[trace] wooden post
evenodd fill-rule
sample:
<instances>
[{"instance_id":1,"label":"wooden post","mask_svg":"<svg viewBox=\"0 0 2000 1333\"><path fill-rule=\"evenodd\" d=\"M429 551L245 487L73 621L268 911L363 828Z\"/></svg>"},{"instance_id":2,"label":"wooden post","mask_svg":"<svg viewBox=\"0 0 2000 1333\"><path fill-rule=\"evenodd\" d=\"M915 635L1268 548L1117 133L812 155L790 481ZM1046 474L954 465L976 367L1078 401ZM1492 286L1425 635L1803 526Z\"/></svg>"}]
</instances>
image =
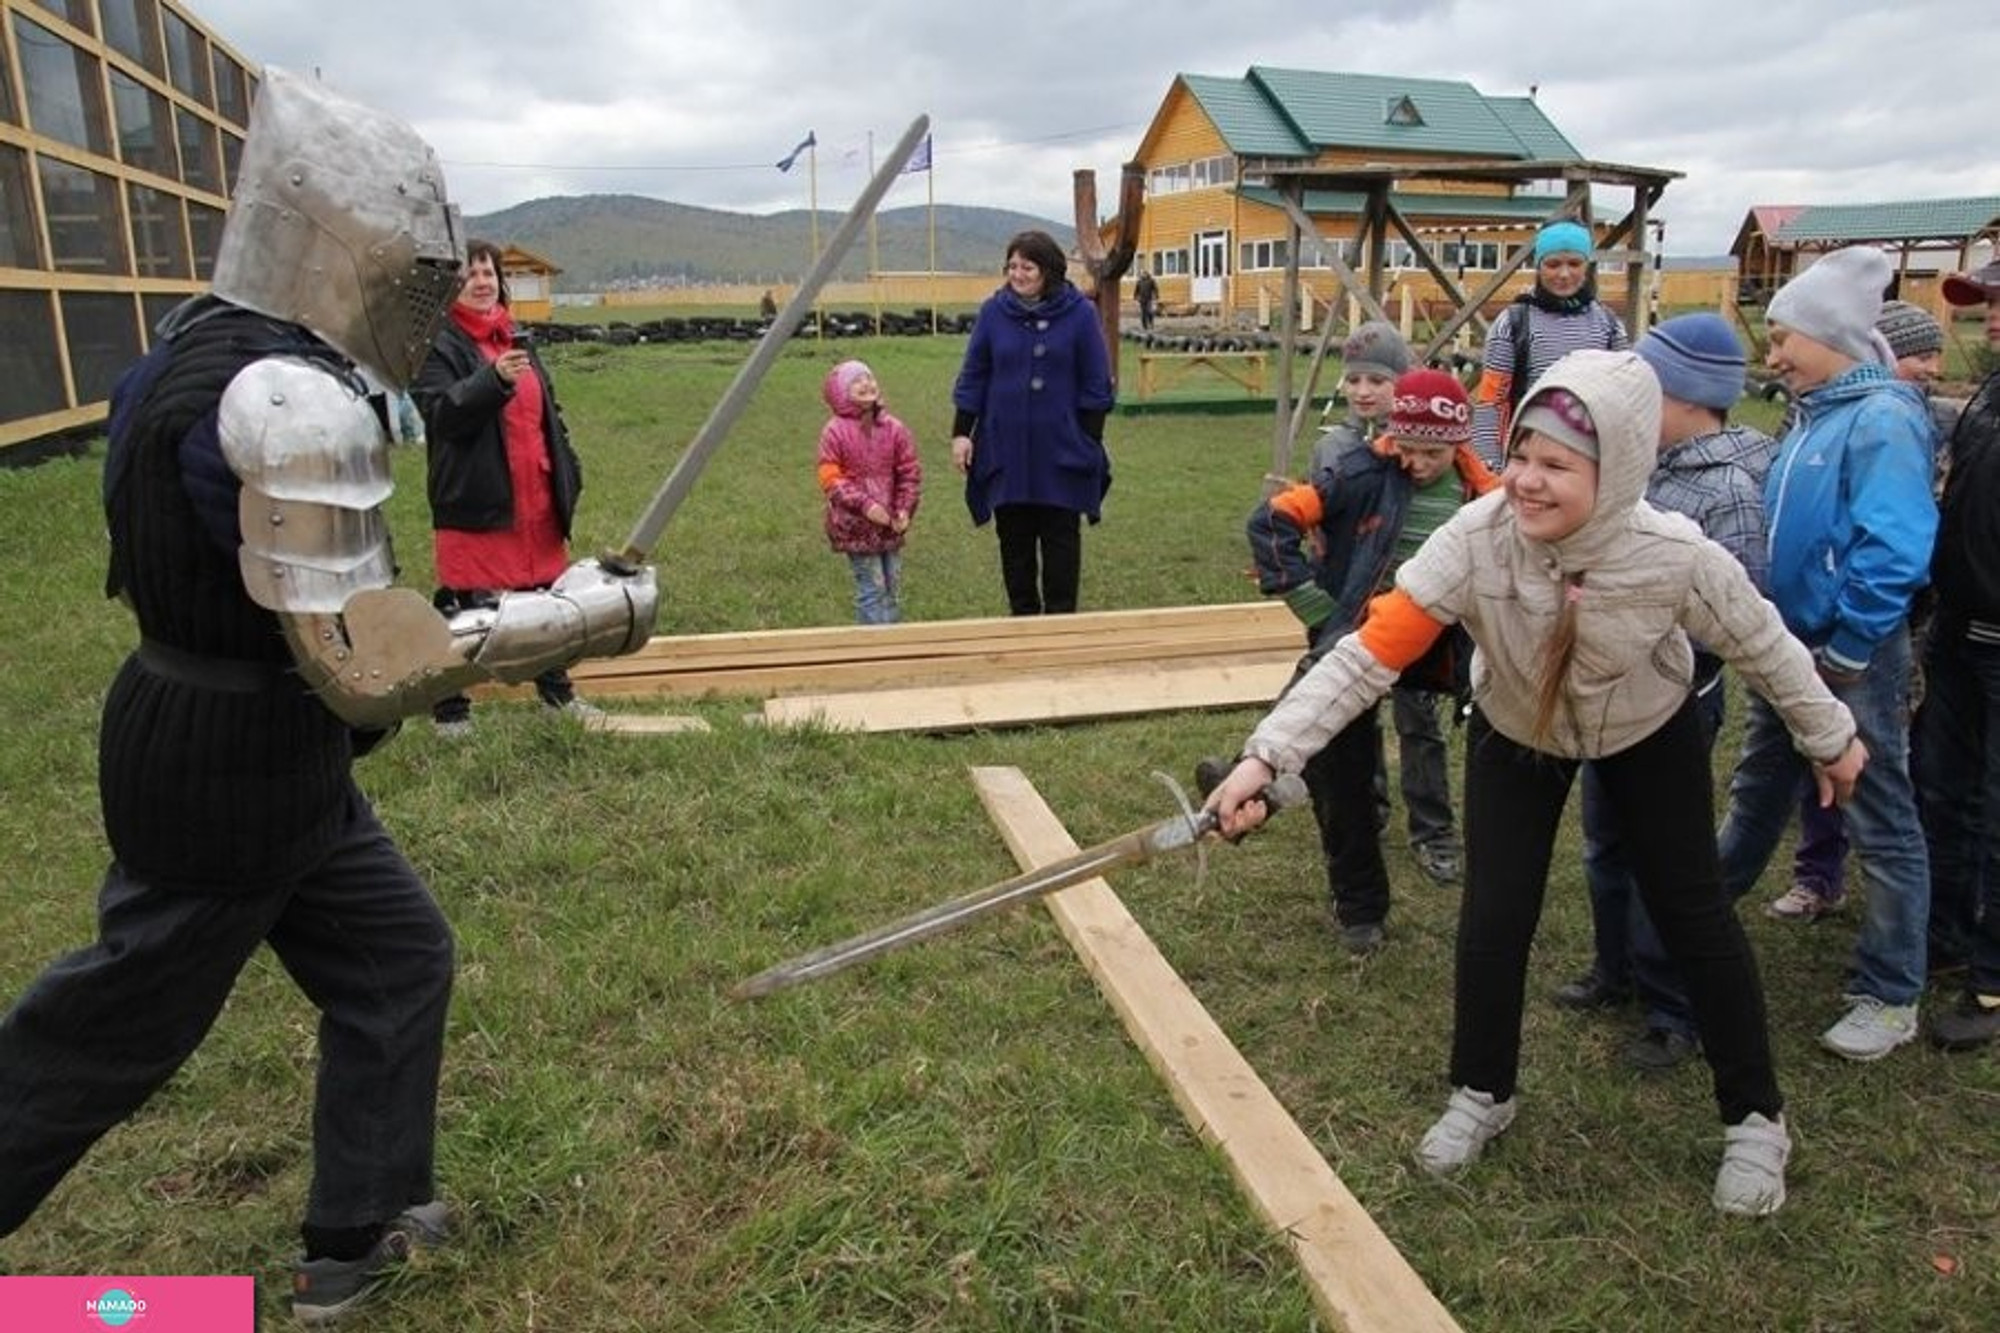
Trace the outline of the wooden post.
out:
<instances>
[{"instance_id":1,"label":"wooden post","mask_svg":"<svg viewBox=\"0 0 2000 1333\"><path fill-rule=\"evenodd\" d=\"M1133 160L1122 167L1118 227L1113 245L1106 250L1098 228L1095 171L1081 168L1072 174L1076 248L1096 286L1092 296L1097 309L1115 389L1119 373L1122 278L1135 257L1143 203L1143 165Z\"/></svg>"}]
</instances>

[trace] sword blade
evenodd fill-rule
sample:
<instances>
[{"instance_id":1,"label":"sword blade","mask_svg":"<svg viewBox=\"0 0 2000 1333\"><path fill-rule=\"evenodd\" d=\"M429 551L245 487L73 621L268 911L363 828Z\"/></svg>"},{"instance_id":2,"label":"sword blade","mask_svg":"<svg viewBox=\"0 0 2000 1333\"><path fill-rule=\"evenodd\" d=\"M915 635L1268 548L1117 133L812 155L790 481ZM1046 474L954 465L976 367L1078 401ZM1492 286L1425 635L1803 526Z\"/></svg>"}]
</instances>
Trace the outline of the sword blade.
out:
<instances>
[{"instance_id":1,"label":"sword blade","mask_svg":"<svg viewBox=\"0 0 2000 1333\"><path fill-rule=\"evenodd\" d=\"M632 571L642 565L726 434L745 409L755 389L819 295L928 130L928 115L920 115L910 126L864 190L807 275L757 345L634 526L621 551L604 553L602 560L608 567Z\"/></svg>"},{"instance_id":2,"label":"sword blade","mask_svg":"<svg viewBox=\"0 0 2000 1333\"><path fill-rule=\"evenodd\" d=\"M1192 816L1178 815L1087 848L1075 854L967 894L928 907L850 938L794 957L741 982L729 992L734 999L757 998L820 979L917 942L948 932L1011 906L1062 890L1118 867L1142 864L1161 852L1191 846L1215 827L1215 815L1206 810Z\"/></svg>"}]
</instances>

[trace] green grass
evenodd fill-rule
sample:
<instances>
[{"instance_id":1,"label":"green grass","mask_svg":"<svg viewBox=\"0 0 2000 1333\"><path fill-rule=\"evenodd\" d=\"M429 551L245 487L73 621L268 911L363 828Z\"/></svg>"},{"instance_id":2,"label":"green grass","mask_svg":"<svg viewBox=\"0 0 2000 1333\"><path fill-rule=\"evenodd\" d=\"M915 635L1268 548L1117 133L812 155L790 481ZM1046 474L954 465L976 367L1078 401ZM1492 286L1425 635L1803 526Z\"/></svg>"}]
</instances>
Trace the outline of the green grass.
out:
<instances>
[{"instance_id":1,"label":"green grass","mask_svg":"<svg viewBox=\"0 0 2000 1333\"><path fill-rule=\"evenodd\" d=\"M1018 765L1084 844L1161 815L1168 800L1149 776L1237 746L1255 714L1197 714L939 738L768 731L743 724L744 699L687 705L714 725L707 735L616 737L580 733L519 705L482 705L471 742L448 746L418 724L362 765L362 781L455 922L461 957L441 1106L441 1177L468 1217L467 1239L350 1326L361 1330L1309 1330L1319 1323L1282 1242L1264 1233L1039 908L1013 914L822 984L745 1007L724 1000L728 985L780 958L1013 871L964 773L969 765ZM1763 964L1798 1147L1787 1211L1763 1224L1723 1223L1706 1202L1720 1137L1703 1074L1640 1082L1618 1064L1625 1024L1559 1013L1545 994L1586 960L1589 922L1572 842L1560 857L1533 963L1520 1123L1461 1184L1425 1179L1408 1152L1443 1102L1455 895L1429 886L1392 838L1393 945L1374 961L1352 962L1331 945L1311 820L1292 815L1241 846L1215 848L1204 882L1184 860L1115 876L1114 887L1356 1194L1467 1329L1985 1329L2000 1303L1999 1063L1910 1048L1871 1068L1831 1061L1813 1040L1834 1014L1853 918L1798 929L1744 912ZM256 1273L276 1327L308 1169L313 1015L269 956L259 956L203 1050L143 1112L101 1144L0 1256L14 1272ZM865 355L917 435L931 474L907 560L909 613L927 620L1003 612L993 537L969 528L944 446L959 339L912 339L789 348L662 543L663 631L841 624L851 617L845 562L825 548L812 472L820 374L835 356ZM132 628L101 592L100 454L0 476L0 662L0 897L14 938L0 954L0 995L16 995L53 956L88 939L104 851L93 788L95 711ZM1084 603L1095 608L1231 601L1253 596L1240 528L1272 449L1268 418L1152 415L1111 423L1117 475L1103 525L1086 536ZM550 356L588 474L578 549L616 545L742 360L743 347L559 347ZM418 457L403 455L392 510L407 582L430 581Z\"/></svg>"}]
</instances>

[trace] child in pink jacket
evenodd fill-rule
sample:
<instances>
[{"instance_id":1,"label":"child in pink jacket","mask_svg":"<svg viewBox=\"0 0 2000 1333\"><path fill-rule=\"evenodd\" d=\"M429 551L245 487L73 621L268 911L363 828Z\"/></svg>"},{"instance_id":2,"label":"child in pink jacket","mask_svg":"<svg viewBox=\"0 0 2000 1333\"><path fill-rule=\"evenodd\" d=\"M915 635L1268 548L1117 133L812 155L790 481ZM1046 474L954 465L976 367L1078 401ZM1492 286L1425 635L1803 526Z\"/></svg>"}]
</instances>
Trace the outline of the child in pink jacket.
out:
<instances>
[{"instance_id":1,"label":"child in pink jacket","mask_svg":"<svg viewBox=\"0 0 2000 1333\"><path fill-rule=\"evenodd\" d=\"M835 366L823 381L822 394L832 414L821 430L817 464L818 481L827 501L825 527L833 549L846 555L855 580L857 621L862 624L888 624L900 621L901 550L921 492L921 469L912 435L903 422L883 408L880 387L871 369L859 360L847 360Z\"/></svg>"}]
</instances>

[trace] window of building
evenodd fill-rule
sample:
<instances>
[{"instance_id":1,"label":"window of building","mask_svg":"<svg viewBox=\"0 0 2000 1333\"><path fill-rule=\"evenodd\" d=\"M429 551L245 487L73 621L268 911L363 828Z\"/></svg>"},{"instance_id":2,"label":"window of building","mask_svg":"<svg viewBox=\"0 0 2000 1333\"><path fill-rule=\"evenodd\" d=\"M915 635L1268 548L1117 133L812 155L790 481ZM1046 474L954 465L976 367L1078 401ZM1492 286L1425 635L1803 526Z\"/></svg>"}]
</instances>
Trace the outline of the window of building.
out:
<instances>
[{"instance_id":1,"label":"window of building","mask_svg":"<svg viewBox=\"0 0 2000 1333\"><path fill-rule=\"evenodd\" d=\"M1192 187L1197 189L1222 186L1232 183L1235 178L1235 163L1233 157L1225 155L1195 161L1190 168Z\"/></svg>"},{"instance_id":2,"label":"window of building","mask_svg":"<svg viewBox=\"0 0 2000 1333\"><path fill-rule=\"evenodd\" d=\"M1290 248L1288 240L1281 238L1245 242L1241 243L1239 268L1243 270L1266 269L1280 269L1286 266Z\"/></svg>"},{"instance_id":3,"label":"window of building","mask_svg":"<svg viewBox=\"0 0 2000 1333\"><path fill-rule=\"evenodd\" d=\"M238 63L217 46L211 50L214 79L216 110L225 118L240 126L247 126L249 107L248 87L244 70Z\"/></svg>"},{"instance_id":4,"label":"window of building","mask_svg":"<svg viewBox=\"0 0 2000 1333\"><path fill-rule=\"evenodd\" d=\"M219 194L224 193L215 126L186 108L176 107L175 113L181 161L181 178L188 186Z\"/></svg>"},{"instance_id":5,"label":"window of building","mask_svg":"<svg viewBox=\"0 0 2000 1333\"><path fill-rule=\"evenodd\" d=\"M39 7L67 21L73 26L92 36L96 34L95 22L90 0L31 0Z\"/></svg>"},{"instance_id":6,"label":"window of building","mask_svg":"<svg viewBox=\"0 0 2000 1333\"><path fill-rule=\"evenodd\" d=\"M190 200L187 205L190 235L193 249L194 275L197 280L208 281L212 278L223 227L224 215L222 211Z\"/></svg>"},{"instance_id":7,"label":"window of building","mask_svg":"<svg viewBox=\"0 0 2000 1333\"><path fill-rule=\"evenodd\" d=\"M164 77L165 73L158 22L156 0L99 0L104 23L104 39L108 45L156 76Z\"/></svg>"},{"instance_id":8,"label":"window of building","mask_svg":"<svg viewBox=\"0 0 2000 1333\"><path fill-rule=\"evenodd\" d=\"M1191 168L1187 163L1155 167L1148 175L1147 192L1156 195L1164 195L1185 192L1191 188Z\"/></svg>"},{"instance_id":9,"label":"window of building","mask_svg":"<svg viewBox=\"0 0 2000 1333\"><path fill-rule=\"evenodd\" d=\"M1154 251L1151 257L1151 269L1156 276L1186 275L1189 271L1189 261L1188 252L1185 248Z\"/></svg>"},{"instance_id":10,"label":"window of building","mask_svg":"<svg viewBox=\"0 0 2000 1333\"><path fill-rule=\"evenodd\" d=\"M14 95L11 74L10 62L0 57L0 120L17 126L22 123ZM0 55L4 55L4 50L0 50Z\"/></svg>"},{"instance_id":11,"label":"window of building","mask_svg":"<svg viewBox=\"0 0 2000 1333\"><path fill-rule=\"evenodd\" d=\"M0 144L0 265L21 268L41 268L42 264L40 239L33 212L27 167L27 155L22 149Z\"/></svg>"},{"instance_id":12,"label":"window of building","mask_svg":"<svg viewBox=\"0 0 2000 1333\"><path fill-rule=\"evenodd\" d=\"M30 127L41 134L108 157L111 153L98 60L47 29L16 14L14 26Z\"/></svg>"},{"instance_id":13,"label":"window of building","mask_svg":"<svg viewBox=\"0 0 2000 1333\"><path fill-rule=\"evenodd\" d=\"M214 101L211 85L211 70L208 41L202 35L177 14L168 11L163 14L167 60L170 80L175 87L205 107L213 107Z\"/></svg>"},{"instance_id":14,"label":"window of building","mask_svg":"<svg viewBox=\"0 0 2000 1333\"><path fill-rule=\"evenodd\" d=\"M120 375L140 354L137 306L132 294L69 291L59 294L78 405L106 400Z\"/></svg>"},{"instance_id":15,"label":"window of building","mask_svg":"<svg viewBox=\"0 0 2000 1333\"><path fill-rule=\"evenodd\" d=\"M233 191L237 181L244 144L244 140L226 130L219 132L225 175L223 184L225 193Z\"/></svg>"},{"instance_id":16,"label":"window of building","mask_svg":"<svg viewBox=\"0 0 2000 1333\"><path fill-rule=\"evenodd\" d=\"M166 98L114 68L110 73L113 112L116 124L119 156L127 165L172 179L176 176L175 159L172 146L173 127Z\"/></svg>"},{"instance_id":17,"label":"window of building","mask_svg":"<svg viewBox=\"0 0 2000 1333\"><path fill-rule=\"evenodd\" d=\"M142 277L187 279L191 272L181 198L177 196L139 185L128 185L131 219L132 249L136 273Z\"/></svg>"},{"instance_id":18,"label":"window of building","mask_svg":"<svg viewBox=\"0 0 2000 1333\"><path fill-rule=\"evenodd\" d=\"M42 154L38 161L43 200L47 212L52 265L55 270L113 275L130 275L116 181L111 178Z\"/></svg>"},{"instance_id":19,"label":"window of building","mask_svg":"<svg viewBox=\"0 0 2000 1333\"><path fill-rule=\"evenodd\" d=\"M0 418L15 419L58 411L68 406L57 348L52 294L41 291L0 289Z\"/></svg>"}]
</instances>

